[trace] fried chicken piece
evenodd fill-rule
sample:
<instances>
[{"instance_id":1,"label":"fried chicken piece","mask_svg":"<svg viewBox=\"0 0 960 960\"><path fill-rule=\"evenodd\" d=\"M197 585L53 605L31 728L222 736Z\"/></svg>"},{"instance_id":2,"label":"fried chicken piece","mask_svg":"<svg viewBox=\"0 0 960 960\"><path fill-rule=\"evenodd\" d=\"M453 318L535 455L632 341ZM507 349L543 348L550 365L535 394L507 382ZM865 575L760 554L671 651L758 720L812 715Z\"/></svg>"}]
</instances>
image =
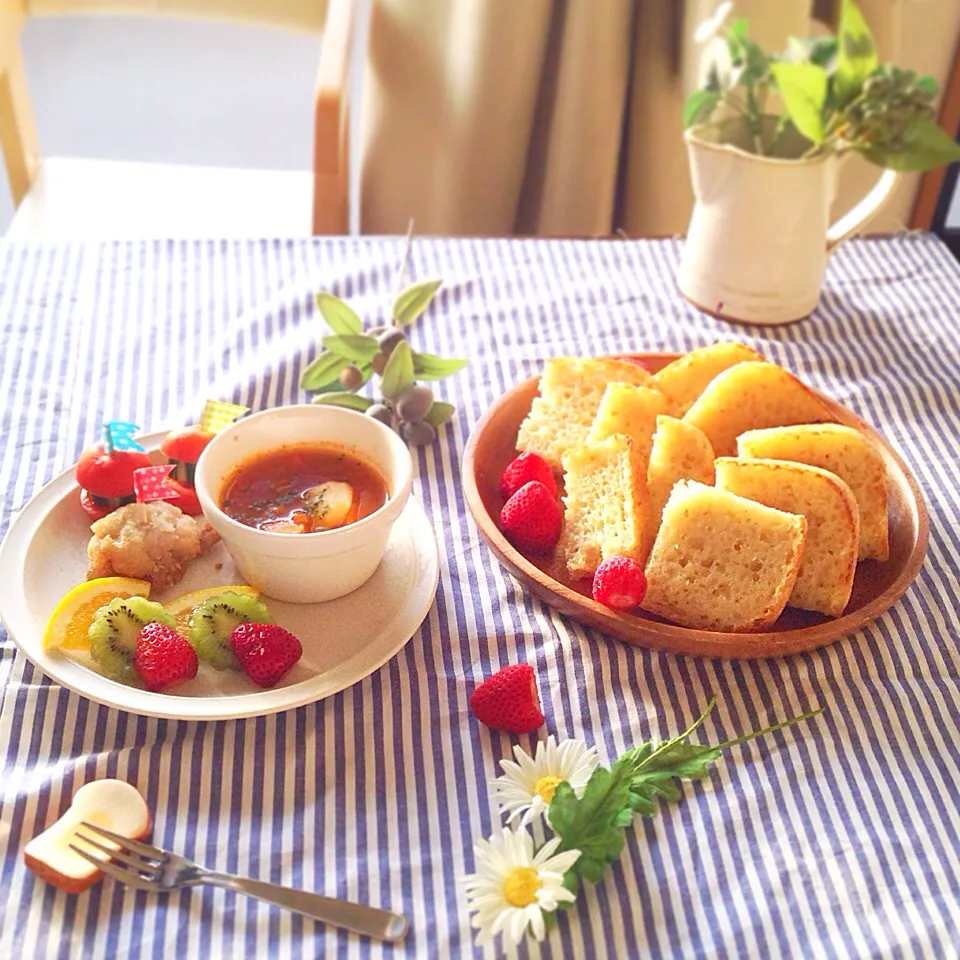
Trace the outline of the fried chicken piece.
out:
<instances>
[{"instance_id":1,"label":"fried chicken piece","mask_svg":"<svg viewBox=\"0 0 960 960\"><path fill-rule=\"evenodd\" d=\"M220 537L206 520L196 520L165 501L124 505L91 525L93 535L87 549L89 560L87 579L116 575L149 580L158 592L182 580L188 563L208 550Z\"/></svg>"}]
</instances>

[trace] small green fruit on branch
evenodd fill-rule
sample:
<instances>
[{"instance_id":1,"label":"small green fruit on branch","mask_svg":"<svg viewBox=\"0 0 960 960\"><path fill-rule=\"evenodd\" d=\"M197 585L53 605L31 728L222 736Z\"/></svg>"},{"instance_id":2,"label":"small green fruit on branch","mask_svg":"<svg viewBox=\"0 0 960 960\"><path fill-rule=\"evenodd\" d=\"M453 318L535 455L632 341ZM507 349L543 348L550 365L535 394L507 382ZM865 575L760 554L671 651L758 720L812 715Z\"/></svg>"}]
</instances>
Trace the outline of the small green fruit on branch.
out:
<instances>
[{"instance_id":1,"label":"small green fruit on branch","mask_svg":"<svg viewBox=\"0 0 960 960\"><path fill-rule=\"evenodd\" d=\"M410 444L419 445L430 443L436 437L437 429L455 414L455 406L434 398L433 390L420 381L439 381L466 367L468 360L460 358L445 358L412 350L405 332L429 307L442 281L433 279L411 285L399 292L392 307L392 327L374 327L364 333L363 321L347 303L327 292L318 293L315 299L317 308L332 333L322 338L323 349L301 374L301 387L315 394L312 402L361 411L401 433ZM380 400L362 396L356 393L376 376L380 378Z\"/></svg>"}]
</instances>

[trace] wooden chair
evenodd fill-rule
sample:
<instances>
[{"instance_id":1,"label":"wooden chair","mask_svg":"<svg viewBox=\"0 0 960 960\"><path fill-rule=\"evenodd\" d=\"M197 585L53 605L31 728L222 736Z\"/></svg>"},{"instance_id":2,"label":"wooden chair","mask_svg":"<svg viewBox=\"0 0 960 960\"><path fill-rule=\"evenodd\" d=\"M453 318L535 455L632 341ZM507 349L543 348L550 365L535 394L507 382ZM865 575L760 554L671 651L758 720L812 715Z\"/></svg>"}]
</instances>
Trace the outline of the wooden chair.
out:
<instances>
[{"instance_id":1,"label":"wooden chair","mask_svg":"<svg viewBox=\"0 0 960 960\"><path fill-rule=\"evenodd\" d=\"M348 233L348 103L350 59L355 11L353 0L0 0L0 139L16 213L8 236L22 239L73 238L270 236L312 233ZM88 160L42 159L33 118L20 44L21 29L27 15L129 13L161 16L189 16L246 21L322 33L314 105L314 174Z\"/></svg>"}]
</instances>

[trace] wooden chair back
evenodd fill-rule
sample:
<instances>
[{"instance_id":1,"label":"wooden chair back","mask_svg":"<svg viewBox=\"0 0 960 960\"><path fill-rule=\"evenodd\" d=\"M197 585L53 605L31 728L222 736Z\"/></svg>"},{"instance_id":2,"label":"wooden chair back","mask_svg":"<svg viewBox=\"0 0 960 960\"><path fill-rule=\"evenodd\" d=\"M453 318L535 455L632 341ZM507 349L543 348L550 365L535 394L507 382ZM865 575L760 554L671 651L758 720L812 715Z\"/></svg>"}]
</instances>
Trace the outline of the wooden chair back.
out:
<instances>
[{"instance_id":1,"label":"wooden chair back","mask_svg":"<svg viewBox=\"0 0 960 960\"><path fill-rule=\"evenodd\" d=\"M0 0L0 140L15 207L19 205L35 180L42 163L20 45L20 35L27 15L121 14L230 20L323 33L315 94L315 124L313 233L347 233L348 138L347 130L350 54L353 32L354 0Z\"/></svg>"}]
</instances>

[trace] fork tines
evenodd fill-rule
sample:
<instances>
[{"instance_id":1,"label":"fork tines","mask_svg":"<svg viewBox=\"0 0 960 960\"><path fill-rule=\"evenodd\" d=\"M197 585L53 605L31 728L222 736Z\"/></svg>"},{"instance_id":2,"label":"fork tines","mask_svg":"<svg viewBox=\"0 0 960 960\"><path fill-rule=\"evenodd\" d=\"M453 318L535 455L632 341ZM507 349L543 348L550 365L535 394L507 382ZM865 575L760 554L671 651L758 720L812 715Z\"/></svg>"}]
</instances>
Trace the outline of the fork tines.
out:
<instances>
[{"instance_id":1,"label":"fork tines","mask_svg":"<svg viewBox=\"0 0 960 960\"><path fill-rule=\"evenodd\" d=\"M107 846L78 829L75 834L79 840L105 855L103 859L72 843L70 849L108 875L121 882L139 889L157 889L162 873L162 867L168 857L164 851L145 843L122 836L105 828L83 821L79 826L110 841L117 847Z\"/></svg>"}]
</instances>

